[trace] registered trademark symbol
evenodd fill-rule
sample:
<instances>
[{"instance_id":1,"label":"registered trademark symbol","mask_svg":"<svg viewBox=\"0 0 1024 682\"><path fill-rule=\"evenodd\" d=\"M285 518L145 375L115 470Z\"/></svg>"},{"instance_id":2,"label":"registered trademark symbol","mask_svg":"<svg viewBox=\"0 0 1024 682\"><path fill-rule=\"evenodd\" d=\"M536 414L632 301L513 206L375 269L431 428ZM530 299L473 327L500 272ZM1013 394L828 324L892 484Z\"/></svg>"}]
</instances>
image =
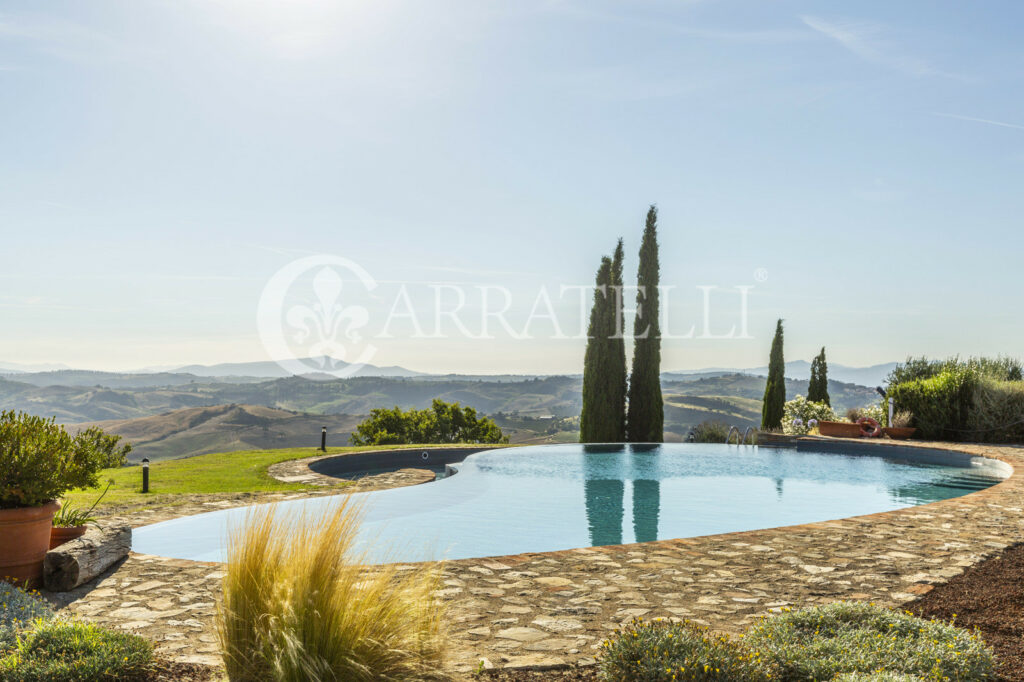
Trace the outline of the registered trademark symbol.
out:
<instances>
[{"instance_id":1,"label":"registered trademark symbol","mask_svg":"<svg viewBox=\"0 0 1024 682\"><path fill-rule=\"evenodd\" d=\"M756 268L753 274L755 281L759 282L763 282L767 281L768 277L768 270L765 268Z\"/></svg>"}]
</instances>

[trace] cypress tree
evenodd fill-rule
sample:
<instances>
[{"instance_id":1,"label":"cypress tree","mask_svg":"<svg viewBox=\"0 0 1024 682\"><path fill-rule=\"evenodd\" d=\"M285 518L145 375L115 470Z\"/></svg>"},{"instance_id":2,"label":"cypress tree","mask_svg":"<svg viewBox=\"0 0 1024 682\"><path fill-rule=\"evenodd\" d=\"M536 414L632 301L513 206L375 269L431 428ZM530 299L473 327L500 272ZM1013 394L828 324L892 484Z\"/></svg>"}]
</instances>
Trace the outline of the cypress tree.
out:
<instances>
[{"instance_id":1,"label":"cypress tree","mask_svg":"<svg viewBox=\"0 0 1024 682\"><path fill-rule=\"evenodd\" d=\"M820 395L819 382L819 357L815 355L810 365L810 375L807 393L807 400L811 402L817 402L817 396Z\"/></svg>"},{"instance_id":2,"label":"cypress tree","mask_svg":"<svg viewBox=\"0 0 1024 682\"><path fill-rule=\"evenodd\" d=\"M613 442L615 418L610 398L613 384L611 362L613 346L614 316L609 296L612 282L612 260L604 256L596 275L596 286L588 330L588 341L585 353L582 394L582 409L580 419L580 442L587 443Z\"/></svg>"},{"instance_id":3,"label":"cypress tree","mask_svg":"<svg viewBox=\"0 0 1024 682\"><path fill-rule=\"evenodd\" d=\"M767 382L763 401L762 420L761 428L765 430L781 428L786 396L784 355L783 350L783 322L779 318L771 349Z\"/></svg>"},{"instance_id":4,"label":"cypress tree","mask_svg":"<svg viewBox=\"0 0 1024 682\"><path fill-rule=\"evenodd\" d=\"M610 361L612 369L612 391L609 398L611 402L610 408L614 417L613 442L625 442L626 438L627 371L624 333L623 294L623 269L624 253L623 240L620 238L615 249L611 268L612 290L609 295L612 308L614 330L612 354Z\"/></svg>"},{"instance_id":5,"label":"cypress tree","mask_svg":"<svg viewBox=\"0 0 1024 682\"><path fill-rule=\"evenodd\" d=\"M830 397L828 391L828 387L827 364L825 354L825 348L823 347L819 355L814 358L811 365L811 377L807 397L808 401L819 402L823 402L827 405L830 405Z\"/></svg>"},{"instance_id":6,"label":"cypress tree","mask_svg":"<svg viewBox=\"0 0 1024 682\"><path fill-rule=\"evenodd\" d=\"M648 211L639 256L637 310L634 326L634 353L628 391L627 435L629 442L663 442L663 402L660 383L660 345L659 302L659 271L657 233L657 208L652 205Z\"/></svg>"}]
</instances>

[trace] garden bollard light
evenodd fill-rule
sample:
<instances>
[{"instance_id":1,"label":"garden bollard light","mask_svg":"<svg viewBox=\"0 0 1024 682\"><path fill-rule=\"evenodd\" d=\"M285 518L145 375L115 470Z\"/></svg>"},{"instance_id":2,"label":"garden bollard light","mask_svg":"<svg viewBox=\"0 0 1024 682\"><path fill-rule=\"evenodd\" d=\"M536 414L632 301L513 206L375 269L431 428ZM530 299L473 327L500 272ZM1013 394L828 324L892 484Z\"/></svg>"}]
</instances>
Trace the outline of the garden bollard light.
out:
<instances>
[{"instance_id":1,"label":"garden bollard light","mask_svg":"<svg viewBox=\"0 0 1024 682\"><path fill-rule=\"evenodd\" d=\"M326 426L322 427L321 440L321 448L320 446L321 451L326 452L326 444L327 430Z\"/></svg>"},{"instance_id":2,"label":"garden bollard light","mask_svg":"<svg viewBox=\"0 0 1024 682\"><path fill-rule=\"evenodd\" d=\"M142 465L142 493L149 493L149 458L143 458L141 463Z\"/></svg>"}]
</instances>

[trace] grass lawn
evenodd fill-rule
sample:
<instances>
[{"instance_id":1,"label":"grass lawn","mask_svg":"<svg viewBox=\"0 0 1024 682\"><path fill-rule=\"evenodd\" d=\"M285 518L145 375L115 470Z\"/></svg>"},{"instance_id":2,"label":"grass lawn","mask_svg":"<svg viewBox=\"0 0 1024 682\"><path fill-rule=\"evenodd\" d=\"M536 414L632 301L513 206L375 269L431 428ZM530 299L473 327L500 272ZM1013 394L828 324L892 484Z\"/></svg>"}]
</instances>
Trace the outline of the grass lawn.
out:
<instances>
[{"instance_id":1,"label":"grass lawn","mask_svg":"<svg viewBox=\"0 0 1024 682\"><path fill-rule=\"evenodd\" d=\"M150 494L141 494L142 469L139 465L105 470L101 473L101 484L98 488L74 491L64 497L64 502L79 507L88 507L98 496L108 480L113 479L115 483L97 508L131 504L149 506L175 504L175 498L183 500L182 496L194 494L297 491L320 487L278 481L267 474L268 467L279 462L325 454L314 448L293 448L208 454L181 459L156 462L150 465ZM360 451L424 447L420 445L399 446L329 447L326 454L337 454Z\"/></svg>"}]
</instances>

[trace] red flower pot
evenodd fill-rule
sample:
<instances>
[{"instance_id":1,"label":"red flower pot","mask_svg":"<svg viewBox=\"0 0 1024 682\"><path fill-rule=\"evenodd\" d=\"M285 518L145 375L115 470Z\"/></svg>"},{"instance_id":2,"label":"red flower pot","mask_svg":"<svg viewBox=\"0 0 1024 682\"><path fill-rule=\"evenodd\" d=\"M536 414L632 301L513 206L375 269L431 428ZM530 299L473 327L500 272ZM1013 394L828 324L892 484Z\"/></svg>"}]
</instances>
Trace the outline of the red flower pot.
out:
<instances>
[{"instance_id":1,"label":"red flower pot","mask_svg":"<svg viewBox=\"0 0 1024 682\"><path fill-rule=\"evenodd\" d=\"M917 429L913 427L884 427L882 430L885 435L892 439L903 440L911 438Z\"/></svg>"},{"instance_id":2,"label":"red flower pot","mask_svg":"<svg viewBox=\"0 0 1024 682\"><path fill-rule=\"evenodd\" d=\"M80 537L86 533L88 527L83 525L75 527L52 527L50 532L49 549L53 549L60 545Z\"/></svg>"},{"instance_id":3,"label":"red flower pot","mask_svg":"<svg viewBox=\"0 0 1024 682\"><path fill-rule=\"evenodd\" d=\"M53 501L38 507L25 507L9 509L0 509L0 579L6 580L20 586L31 588L40 586L42 581L43 560L49 548L51 530L53 517L60 507L59 502Z\"/></svg>"},{"instance_id":4,"label":"red flower pot","mask_svg":"<svg viewBox=\"0 0 1024 682\"><path fill-rule=\"evenodd\" d=\"M819 434L823 436L850 438L860 438L862 434L860 425L855 423L847 422L819 421L818 426Z\"/></svg>"}]
</instances>

